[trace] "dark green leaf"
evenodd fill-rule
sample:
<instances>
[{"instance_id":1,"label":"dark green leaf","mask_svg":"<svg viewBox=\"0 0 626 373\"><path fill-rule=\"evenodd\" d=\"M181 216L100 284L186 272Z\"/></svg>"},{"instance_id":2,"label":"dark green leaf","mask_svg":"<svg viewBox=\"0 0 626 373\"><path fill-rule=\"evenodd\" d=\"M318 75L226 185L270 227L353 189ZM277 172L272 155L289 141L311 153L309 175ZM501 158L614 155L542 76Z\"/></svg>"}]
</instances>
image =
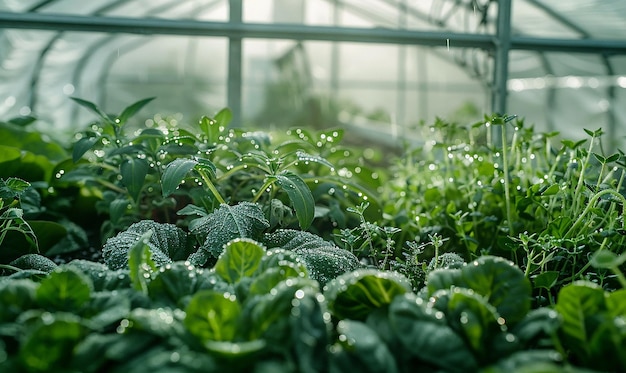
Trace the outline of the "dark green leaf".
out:
<instances>
[{"instance_id":1,"label":"dark green leaf","mask_svg":"<svg viewBox=\"0 0 626 373\"><path fill-rule=\"evenodd\" d=\"M71 312L81 308L85 303L89 301L93 287L91 280L77 269L70 267L59 267L50 273L46 278L42 280L36 294L38 303L45 308Z\"/></svg>"},{"instance_id":2,"label":"dark green leaf","mask_svg":"<svg viewBox=\"0 0 626 373\"><path fill-rule=\"evenodd\" d=\"M278 183L287 194L292 204L299 222L300 228L305 231L311 224L315 216L315 201L309 188L300 176L289 171L284 171L276 176Z\"/></svg>"},{"instance_id":3,"label":"dark green leaf","mask_svg":"<svg viewBox=\"0 0 626 373\"><path fill-rule=\"evenodd\" d=\"M530 309L531 305L531 287L530 283L521 270L511 262L503 258L492 256L482 256L473 262L465 266L461 269L462 285L485 297L489 303L495 307L500 315L510 324L514 323L522 319Z\"/></svg>"},{"instance_id":4,"label":"dark green leaf","mask_svg":"<svg viewBox=\"0 0 626 373\"><path fill-rule=\"evenodd\" d=\"M549 290L555 285L559 277L560 273L557 271L544 271L539 274L535 277L533 281L536 288L543 288Z\"/></svg>"},{"instance_id":5,"label":"dark green leaf","mask_svg":"<svg viewBox=\"0 0 626 373\"><path fill-rule=\"evenodd\" d=\"M30 333L24 336L20 352L20 359L28 372L41 372L64 371L63 367L67 364L68 357L71 356L73 349L78 343L83 335L83 328L80 323L80 319L76 315L65 313L54 313L56 314L44 313L40 318Z\"/></svg>"},{"instance_id":6,"label":"dark green leaf","mask_svg":"<svg viewBox=\"0 0 626 373\"><path fill-rule=\"evenodd\" d=\"M147 104L156 98L154 97L143 99L138 101L125 108L122 112L116 119L116 122L119 126L125 124L128 119L134 115L140 110Z\"/></svg>"},{"instance_id":7,"label":"dark green leaf","mask_svg":"<svg viewBox=\"0 0 626 373\"><path fill-rule=\"evenodd\" d=\"M168 164L164 171L161 179L162 187L162 195L165 197L169 195L175 191L183 180L192 169L196 166L198 162L191 159L178 158Z\"/></svg>"},{"instance_id":8,"label":"dark green leaf","mask_svg":"<svg viewBox=\"0 0 626 373\"><path fill-rule=\"evenodd\" d=\"M119 198L112 201L109 205L109 215L111 222L116 223L124 216L126 212L129 208L129 201L125 198Z\"/></svg>"},{"instance_id":9,"label":"dark green leaf","mask_svg":"<svg viewBox=\"0 0 626 373\"><path fill-rule=\"evenodd\" d=\"M83 137L76 142L73 147L72 154L72 159L74 163L78 162L86 152L90 150L100 139L100 137Z\"/></svg>"},{"instance_id":10,"label":"dark green leaf","mask_svg":"<svg viewBox=\"0 0 626 373\"><path fill-rule=\"evenodd\" d=\"M149 170L148 164L146 160L137 158L131 158L120 165L120 171L123 183L126 187L131 197L136 201L137 201L144 185L145 180Z\"/></svg>"},{"instance_id":11,"label":"dark green leaf","mask_svg":"<svg viewBox=\"0 0 626 373\"><path fill-rule=\"evenodd\" d=\"M324 294L327 300L329 308L336 317L340 319L348 318L356 320L364 320L371 311L390 304L396 296L412 291L411 282L401 274L394 272L381 271L372 269L360 269L342 275L330 281L324 289Z\"/></svg>"},{"instance_id":12,"label":"dark green leaf","mask_svg":"<svg viewBox=\"0 0 626 373\"><path fill-rule=\"evenodd\" d=\"M339 341L331 348L330 363L330 372L352 372L375 373L381 372L390 373L399 372L396 361L386 345L375 332L368 326L362 322L350 320L340 320L337 326L337 332L339 335Z\"/></svg>"},{"instance_id":13,"label":"dark green leaf","mask_svg":"<svg viewBox=\"0 0 626 373\"><path fill-rule=\"evenodd\" d=\"M473 355L466 345L462 338L449 327L442 313L426 306L426 302L412 294L396 297L390 306L389 317L392 327L407 353L421 361L427 362L448 372L467 372L476 371L477 363Z\"/></svg>"}]
</instances>

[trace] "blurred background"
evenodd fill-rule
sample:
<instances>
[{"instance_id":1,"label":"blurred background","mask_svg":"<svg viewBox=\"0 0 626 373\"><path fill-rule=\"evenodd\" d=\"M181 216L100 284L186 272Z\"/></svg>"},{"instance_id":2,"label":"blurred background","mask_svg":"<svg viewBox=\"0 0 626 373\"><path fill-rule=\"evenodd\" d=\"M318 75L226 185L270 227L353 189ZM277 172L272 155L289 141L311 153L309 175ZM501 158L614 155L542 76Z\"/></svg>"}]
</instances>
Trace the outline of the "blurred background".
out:
<instances>
[{"instance_id":1,"label":"blurred background","mask_svg":"<svg viewBox=\"0 0 626 373\"><path fill-rule=\"evenodd\" d=\"M271 129L304 126L323 128L341 126L370 140L394 144L404 141L420 141L419 125L440 118L451 121L474 123L490 112L518 115L542 131L559 131L571 138L585 137L584 129L604 129L613 146L621 146L626 139L626 0L616 0L230 0L0 0L0 120L22 115L35 115L42 130L57 133L79 129L94 116L68 97L86 98L113 114L141 98L158 97L141 111L143 121L173 120L191 122L229 106L235 115L232 125Z\"/></svg>"}]
</instances>

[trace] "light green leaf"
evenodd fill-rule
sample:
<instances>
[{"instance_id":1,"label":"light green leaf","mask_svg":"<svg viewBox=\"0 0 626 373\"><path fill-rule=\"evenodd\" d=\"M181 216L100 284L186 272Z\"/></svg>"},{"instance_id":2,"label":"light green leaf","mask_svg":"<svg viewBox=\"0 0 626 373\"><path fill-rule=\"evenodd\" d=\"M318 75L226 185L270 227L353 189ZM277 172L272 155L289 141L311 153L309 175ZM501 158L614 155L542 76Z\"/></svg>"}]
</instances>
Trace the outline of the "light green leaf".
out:
<instances>
[{"instance_id":1,"label":"light green leaf","mask_svg":"<svg viewBox=\"0 0 626 373\"><path fill-rule=\"evenodd\" d=\"M589 282L577 281L562 288L559 292L556 305L555 310L561 314L563 321L561 329L562 338L566 346L572 350L572 352L584 360L589 359L591 337L590 332L590 326L594 323L594 319L598 314L602 312L605 306L605 296L604 291L599 285Z\"/></svg>"},{"instance_id":2,"label":"light green leaf","mask_svg":"<svg viewBox=\"0 0 626 373\"><path fill-rule=\"evenodd\" d=\"M156 98L154 97L143 99L138 101L125 108L122 112L117 118L116 122L119 126L125 124L128 119L134 115L146 105L150 102Z\"/></svg>"},{"instance_id":3,"label":"light green leaf","mask_svg":"<svg viewBox=\"0 0 626 373\"><path fill-rule=\"evenodd\" d=\"M233 117L232 111L228 108L223 108L214 116L214 119L217 123L218 127L227 127L231 121Z\"/></svg>"},{"instance_id":4,"label":"light green leaf","mask_svg":"<svg viewBox=\"0 0 626 373\"><path fill-rule=\"evenodd\" d=\"M110 116L103 111L95 104L89 101L80 98L74 97L69 97L74 101L76 102L80 105L86 108L94 113L98 116L103 120L111 124L114 124L115 122Z\"/></svg>"},{"instance_id":5,"label":"light green leaf","mask_svg":"<svg viewBox=\"0 0 626 373\"><path fill-rule=\"evenodd\" d=\"M239 238L229 242L224 246L224 250L217 260L214 268L216 273L229 283L234 284L244 277L250 277L258 268L265 253L265 248L255 241L251 239L243 238Z\"/></svg>"},{"instance_id":6,"label":"light green leaf","mask_svg":"<svg viewBox=\"0 0 626 373\"><path fill-rule=\"evenodd\" d=\"M191 299L185 310L186 314L184 324L189 331L203 342L212 341L233 341L236 335L238 326L240 322L239 317L241 310L241 306L233 294L219 292L211 290L203 290L196 293Z\"/></svg>"},{"instance_id":7,"label":"light green leaf","mask_svg":"<svg viewBox=\"0 0 626 373\"><path fill-rule=\"evenodd\" d=\"M152 259L152 252L149 245L149 241L155 231L149 230L142 234L133 246L128 250L128 263L131 281L133 288L144 293L148 294L148 283L151 276L151 273L155 271L157 267L155 263Z\"/></svg>"},{"instance_id":8,"label":"light green leaf","mask_svg":"<svg viewBox=\"0 0 626 373\"><path fill-rule=\"evenodd\" d=\"M197 160L178 158L168 164L164 171L161 179L162 187L162 193L164 197L168 196L176 190L182 181L193 168L198 164Z\"/></svg>"},{"instance_id":9,"label":"light green leaf","mask_svg":"<svg viewBox=\"0 0 626 373\"><path fill-rule=\"evenodd\" d=\"M311 224L315 216L315 200L309 188L300 176L289 171L284 171L276 176L278 183L287 194L292 204L299 222L300 228L305 231Z\"/></svg>"}]
</instances>

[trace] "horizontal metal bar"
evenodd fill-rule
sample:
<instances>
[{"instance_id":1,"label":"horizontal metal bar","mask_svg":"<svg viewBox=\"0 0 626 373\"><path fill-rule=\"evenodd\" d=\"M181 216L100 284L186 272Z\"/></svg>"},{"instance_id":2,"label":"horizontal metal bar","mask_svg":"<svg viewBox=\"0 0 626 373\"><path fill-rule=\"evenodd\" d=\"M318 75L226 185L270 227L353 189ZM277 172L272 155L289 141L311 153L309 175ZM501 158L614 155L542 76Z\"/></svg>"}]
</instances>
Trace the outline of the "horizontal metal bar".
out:
<instances>
[{"instance_id":1,"label":"horizontal metal bar","mask_svg":"<svg viewBox=\"0 0 626 373\"><path fill-rule=\"evenodd\" d=\"M117 33L203 36L307 40L374 43L437 46L442 47L470 47L494 51L497 43L495 35L379 28L369 28L314 26L294 24L274 24L211 22L192 20L175 20L171 19L82 16L60 14L0 12L0 28ZM595 53L621 55L626 54L626 41L602 39L560 39L511 36L511 49L553 52Z\"/></svg>"},{"instance_id":2,"label":"horizontal metal bar","mask_svg":"<svg viewBox=\"0 0 626 373\"><path fill-rule=\"evenodd\" d=\"M544 38L522 37L511 37L511 49L542 51L546 52L585 53L592 53L614 55L622 55L626 54L626 40L590 39L554 39Z\"/></svg>"},{"instance_id":3,"label":"horizontal metal bar","mask_svg":"<svg viewBox=\"0 0 626 373\"><path fill-rule=\"evenodd\" d=\"M102 17L57 14L0 12L0 28L31 29L65 31L81 31L115 33L150 34L233 37L332 41L422 45L446 47L472 47L486 49L494 49L494 35L419 31L383 28L367 28L316 26L293 24L270 24L214 22L149 18Z\"/></svg>"}]
</instances>

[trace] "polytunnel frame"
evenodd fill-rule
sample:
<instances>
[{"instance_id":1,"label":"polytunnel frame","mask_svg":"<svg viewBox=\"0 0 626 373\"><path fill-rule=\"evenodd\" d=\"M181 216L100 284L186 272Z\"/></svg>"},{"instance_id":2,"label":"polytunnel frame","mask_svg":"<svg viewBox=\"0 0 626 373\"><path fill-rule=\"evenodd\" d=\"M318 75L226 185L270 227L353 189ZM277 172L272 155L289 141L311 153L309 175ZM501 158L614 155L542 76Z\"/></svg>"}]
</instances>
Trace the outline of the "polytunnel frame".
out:
<instances>
[{"instance_id":1,"label":"polytunnel frame","mask_svg":"<svg viewBox=\"0 0 626 373\"><path fill-rule=\"evenodd\" d=\"M233 123L239 123L241 118L242 60L242 41L246 38L289 39L300 41L310 40L323 41L391 44L400 45L445 46L447 41L454 40L454 47L483 49L494 54L494 68L491 105L494 112L506 113L509 54L513 50L524 50L540 52L562 52L587 53L600 55L606 63L608 72L613 70L607 57L617 55L626 55L626 42L604 39L566 39L517 36L511 34L511 0L499 0L496 31L494 35L486 34L377 28L368 28L279 24L264 24L243 22L243 0L229 0L229 22L187 20L109 17L82 15L0 12L0 28L117 33L152 35L221 36L229 39L227 103L233 112ZM555 14L551 14L557 21L577 27L574 23ZM536 6L545 8L543 4L530 0ZM47 0L37 6L52 2Z\"/></svg>"}]
</instances>

